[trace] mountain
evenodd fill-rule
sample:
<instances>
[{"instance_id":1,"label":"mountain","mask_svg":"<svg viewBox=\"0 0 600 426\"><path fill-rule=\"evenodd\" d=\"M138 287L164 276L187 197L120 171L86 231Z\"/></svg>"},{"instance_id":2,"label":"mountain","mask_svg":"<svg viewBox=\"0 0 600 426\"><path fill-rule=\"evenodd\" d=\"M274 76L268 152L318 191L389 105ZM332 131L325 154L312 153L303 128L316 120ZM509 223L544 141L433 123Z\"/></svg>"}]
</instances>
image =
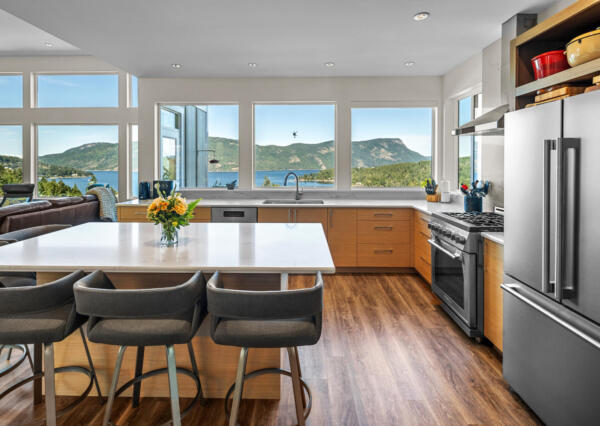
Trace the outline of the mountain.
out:
<instances>
[{"instance_id":1,"label":"mountain","mask_svg":"<svg viewBox=\"0 0 600 426\"><path fill-rule=\"evenodd\" d=\"M16 157L17 156L0 155L0 167L6 167L10 169L14 169L23 167L22 166L22 158Z\"/></svg>"},{"instance_id":2,"label":"mountain","mask_svg":"<svg viewBox=\"0 0 600 426\"><path fill-rule=\"evenodd\" d=\"M369 140L352 142L352 168L375 167L385 165L401 163L417 162L429 160L430 158L408 148L401 139L395 138L379 138Z\"/></svg>"},{"instance_id":3,"label":"mountain","mask_svg":"<svg viewBox=\"0 0 600 426\"><path fill-rule=\"evenodd\" d=\"M73 148L67 150L61 153L54 154L50 154L39 157L39 161L44 164L70 167L82 170L118 170L118 144L105 142L92 142Z\"/></svg>"}]
</instances>

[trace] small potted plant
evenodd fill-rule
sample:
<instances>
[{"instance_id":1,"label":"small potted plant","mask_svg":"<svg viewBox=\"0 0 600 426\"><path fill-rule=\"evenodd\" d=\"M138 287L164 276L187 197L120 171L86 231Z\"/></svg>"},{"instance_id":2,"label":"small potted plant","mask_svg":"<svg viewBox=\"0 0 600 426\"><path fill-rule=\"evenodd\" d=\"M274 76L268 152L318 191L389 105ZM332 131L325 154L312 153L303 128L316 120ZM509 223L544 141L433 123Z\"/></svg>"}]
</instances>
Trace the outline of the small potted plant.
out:
<instances>
[{"instance_id":1,"label":"small potted plant","mask_svg":"<svg viewBox=\"0 0 600 426\"><path fill-rule=\"evenodd\" d=\"M170 247L177 245L178 241L178 232L180 228L188 226L194 215L194 209L201 199L198 199L188 204L180 193L176 193L174 188L170 195L162 193L157 187L159 193L159 197L153 200L147 210L147 218L155 224L161 226L161 246Z\"/></svg>"}]
</instances>

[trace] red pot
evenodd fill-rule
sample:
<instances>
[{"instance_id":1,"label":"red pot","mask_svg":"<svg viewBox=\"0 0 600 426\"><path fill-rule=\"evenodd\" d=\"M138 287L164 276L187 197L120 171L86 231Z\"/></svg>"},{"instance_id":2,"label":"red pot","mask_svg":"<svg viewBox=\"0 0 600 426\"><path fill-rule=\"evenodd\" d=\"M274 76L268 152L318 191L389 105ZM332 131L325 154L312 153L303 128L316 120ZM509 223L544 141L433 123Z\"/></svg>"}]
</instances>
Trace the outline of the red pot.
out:
<instances>
[{"instance_id":1,"label":"red pot","mask_svg":"<svg viewBox=\"0 0 600 426\"><path fill-rule=\"evenodd\" d=\"M560 72L569 68L569 66L564 50L556 50L552 51L546 52L535 57L531 60L536 80L542 78L547 77L553 74Z\"/></svg>"}]
</instances>

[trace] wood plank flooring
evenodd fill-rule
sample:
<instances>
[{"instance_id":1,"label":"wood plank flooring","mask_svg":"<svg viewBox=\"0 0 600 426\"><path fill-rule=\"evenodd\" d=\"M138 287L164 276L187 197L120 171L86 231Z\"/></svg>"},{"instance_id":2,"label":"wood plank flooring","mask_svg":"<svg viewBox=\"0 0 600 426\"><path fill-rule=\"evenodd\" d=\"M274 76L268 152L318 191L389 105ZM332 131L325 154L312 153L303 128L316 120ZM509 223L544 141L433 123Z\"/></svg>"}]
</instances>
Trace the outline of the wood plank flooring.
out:
<instances>
[{"instance_id":1,"label":"wood plank flooring","mask_svg":"<svg viewBox=\"0 0 600 426\"><path fill-rule=\"evenodd\" d=\"M490 424L539 424L539 420L515 395L511 394L502 378L500 359L492 347L469 340L440 308L428 285L419 276L408 274L338 274L325 277L325 307L322 338L316 346L299 348L304 378L312 388L314 405L308 424L315 425ZM278 401L242 401L240 420L244 425L295 425L292 390L289 378L282 378L282 399ZM119 398L115 403L111 420L121 425L144 425L157 424L171 419L168 399L143 398L139 408L132 410L129 398ZM0 402L0 425L30 422L36 416L44 416L44 404L34 407L31 403L31 385L28 384ZM61 425L100 425L104 409L97 398L89 398L73 412L59 419ZM198 406L182 421L186 425L226 425L222 400L211 400L206 407ZM13 373L0 379L0 389L30 373L26 361ZM312 278L296 276L291 279L290 288L297 288L310 285ZM70 398L58 398L59 408L69 402ZM189 401L181 400L182 407Z\"/></svg>"}]
</instances>

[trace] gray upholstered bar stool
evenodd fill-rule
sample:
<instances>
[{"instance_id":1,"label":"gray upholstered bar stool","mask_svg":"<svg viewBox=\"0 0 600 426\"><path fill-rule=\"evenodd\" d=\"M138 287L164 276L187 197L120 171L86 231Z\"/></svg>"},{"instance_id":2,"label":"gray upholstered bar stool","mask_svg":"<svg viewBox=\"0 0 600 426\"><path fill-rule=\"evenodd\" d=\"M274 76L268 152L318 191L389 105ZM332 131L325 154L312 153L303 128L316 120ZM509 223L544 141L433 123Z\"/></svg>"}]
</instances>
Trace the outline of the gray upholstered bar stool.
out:
<instances>
[{"instance_id":1,"label":"gray upholstered bar stool","mask_svg":"<svg viewBox=\"0 0 600 426\"><path fill-rule=\"evenodd\" d=\"M264 374L275 373L291 376L292 380L295 405L298 424L302 426L310 413L312 398L310 389L301 376L300 364L297 347L316 344L320 338L322 325L323 293L323 282L321 274L317 273L314 286L306 289L279 291L250 291L224 288L220 275L217 271L209 281L207 287L208 311L212 315L211 332L212 339L218 344L241 347L240 356L235 384L228 391L225 401L225 409L228 416L230 426L236 426L244 380ZM287 348L291 372L276 368L266 368L246 374L246 365L249 348ZM231 413L228 409L228 400L235 386ZM307 403L303 388L308 393Z\"/></svg>"},{"instance_id":2,"label":"gray upholstered bar stool","mask_svg":"<svg viewBox=\"0 0 600 426\"><path fill-rule=\"evenodd\" d=\"M145 289L117 289L103 271L96 271L76 283L75 294L78 312L90 316L87 331L89 340L96 343L120 346L117 359L103 422L105 426L109 424L114 398L133 385L133 406L139 405L140 386L143 379L161 374L168 373L172 418L172 423L177 426L181 425L181 420L198 401L204 401L196 360L191 342L206 314L206 282L201 272L196 273L185 283L172 287ZM142 373L144 346L166 346L167 367ZM195 381L197 392L194 399L184 411L180 414L177 379L177 372L186 375ZM128 346L138 347L135 377L117 389L121 365L125 351ZM192 371L176 367L174 345L187 344L192 367Z\"/></svg>"},{"instance_id":3,"label":"gray upholstered bar stool","mask_svg":"<svg viewBox=\"0 0 600 426\"><path fill-rule=\"evenodd\" d=\"M14 390L25 384L34 380L44 378L46 395L46 424L56 425L56 418L70 410L87 396L95 383L99 395L101 395L92 360L89 353L86 340L81 328L87 318L76 313L73 291L73 284L85 275L81 270L43 286L0 288L0 343L9 345L20 344L44 344L44 372L33 375L11 386L0 394L0 400ZM79 372L87 375L91 381L81 396L68 406L57 413L55 399L54 374L64 372ZM54 369L54 343L62 341L77 329L79 329L90 367L68 366Z\"/></svg>"}]
</instances>

